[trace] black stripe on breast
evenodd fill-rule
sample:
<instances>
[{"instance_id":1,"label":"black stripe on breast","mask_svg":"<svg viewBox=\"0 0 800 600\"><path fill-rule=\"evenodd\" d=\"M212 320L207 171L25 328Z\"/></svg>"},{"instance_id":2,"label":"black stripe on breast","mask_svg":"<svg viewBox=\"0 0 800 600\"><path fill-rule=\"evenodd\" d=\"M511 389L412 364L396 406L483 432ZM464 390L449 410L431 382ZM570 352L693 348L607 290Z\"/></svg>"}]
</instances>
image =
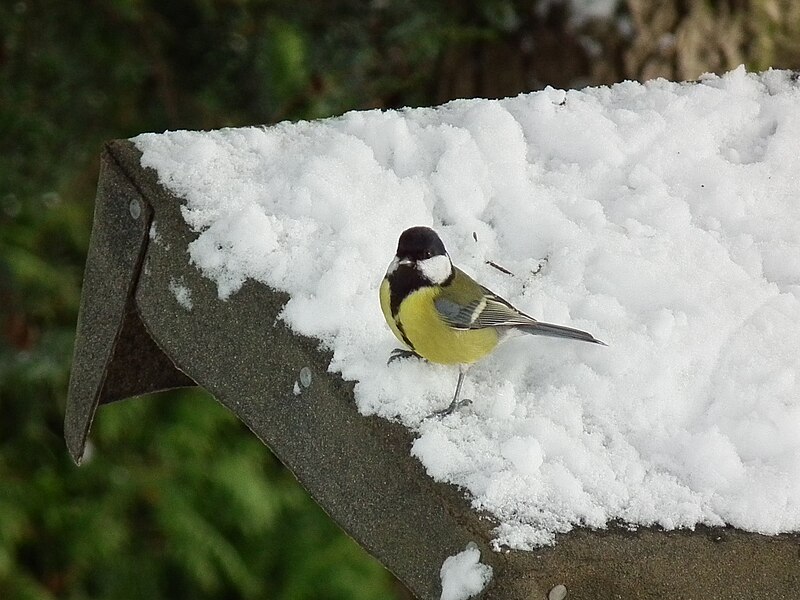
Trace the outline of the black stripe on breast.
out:
<instances>
[{"instance_id":1,"label":"black stripe on breast","mask_svg":"<svg viewBox=\"0 0 800 600\"><path fill-rule=\"evenodd\" d=\"M390 309L393 317L397 316L402 300L411 293L417 290L431 285L430 281L425 278L415 269L405 265L401 265L393 273L389 275L390 295Z\"/></svg>"},{"instance_id":2,"label":"black stripe on breast","mask_svg":"<svg viewBox=\"0 0 800 600\"><path fill-rule=\"evenodd\" d=\"M407 336L402 325L399 321L395 319L395 324L402 336L403 340L413 352L415 348L413 344Z\"/></svg>"}]
</instances>

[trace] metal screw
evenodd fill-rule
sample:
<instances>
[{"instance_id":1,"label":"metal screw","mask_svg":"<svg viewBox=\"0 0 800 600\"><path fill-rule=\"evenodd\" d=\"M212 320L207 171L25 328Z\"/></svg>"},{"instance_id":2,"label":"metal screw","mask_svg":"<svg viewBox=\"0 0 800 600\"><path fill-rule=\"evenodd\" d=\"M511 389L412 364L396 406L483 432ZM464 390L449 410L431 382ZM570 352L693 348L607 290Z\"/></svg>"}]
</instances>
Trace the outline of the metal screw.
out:
<instances>
[{"instance_id":1,"label":"metal screw","mask_svg":"<svg viewBox=\"0 0 800 600\"><path fill-rule=\"evenodd\" d=\"M131 215L134 220L138 220L141 215L142 209L140 202L136 198L130 202L129 207L129 211Z\"/></svg>"},{"instance_id":2,"label":"metal screw","mask_svg":"<svg viewBox=\"0 0 800 600\"><path fill-rule=\"evenodd\" d=\"M307 367L303 367L300 371L299 376L299 381L302 387L306 388L310 387L312 380L312 374L311 370Z\"/></svg>"},{"instance_id":3,"label":"metal screw","mask_svg":"<svg viewBox=\"0 0 800 600\"><path fill-rule=\"evenodd\" d=\"M567 596L567 588L562 584L558 584L552 588L548 594L548 600L564 600Z\"/></svg>"}]
</instances>

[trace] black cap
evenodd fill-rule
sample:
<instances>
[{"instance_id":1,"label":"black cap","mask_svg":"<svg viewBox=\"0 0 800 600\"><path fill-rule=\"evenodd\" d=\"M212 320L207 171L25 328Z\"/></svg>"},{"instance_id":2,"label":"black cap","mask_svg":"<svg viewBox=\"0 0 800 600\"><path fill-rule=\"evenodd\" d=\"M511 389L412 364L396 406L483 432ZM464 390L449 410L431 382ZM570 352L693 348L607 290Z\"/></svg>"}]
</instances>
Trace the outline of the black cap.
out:
<instances>
[{"instance_id":1,"label":"black cap","mask_svg":"<svg viewBox=\"0 0 800 600\"><path fill-rule=\"evenodd\" d=\"M407 229L403 232L399 239L397 251L397 256L401 258L409 258L415 260L422 260L435 256L447 254L444 244L436 232L431 228L422 226L418 226Z\"/></svg>"}]
</instances>

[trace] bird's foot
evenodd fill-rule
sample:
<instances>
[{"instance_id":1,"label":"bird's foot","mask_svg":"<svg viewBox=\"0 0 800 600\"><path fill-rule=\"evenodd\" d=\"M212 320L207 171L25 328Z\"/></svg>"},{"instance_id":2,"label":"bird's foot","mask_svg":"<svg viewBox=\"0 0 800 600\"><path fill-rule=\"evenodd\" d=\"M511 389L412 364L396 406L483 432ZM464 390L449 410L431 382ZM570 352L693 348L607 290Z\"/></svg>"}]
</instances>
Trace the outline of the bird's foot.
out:
<instances>
[{"instance_id":1,"label":"bird's foot","mask_svg":"<svg viewBox=\"0 0 800 600\"><path fill-rule=\"evenodd\" d=\"M422 357L413 351L399 348L395 348L390 354L387 364L388 365L397 360L402 359L413 358L422 359Z\"/></svg>"},{"instance_id":2,"label":"bird's foot","mask_svg":"<svg viewBox=\"0 0 800 600\"><path fill-rule=\"evenodd\" d=\"M461 400L452 402L447 408L434 412L429 416L433 417L442 418L463 407L470 405L473 401L470 399L461 399Z\"/></svg>"}]
</instances>

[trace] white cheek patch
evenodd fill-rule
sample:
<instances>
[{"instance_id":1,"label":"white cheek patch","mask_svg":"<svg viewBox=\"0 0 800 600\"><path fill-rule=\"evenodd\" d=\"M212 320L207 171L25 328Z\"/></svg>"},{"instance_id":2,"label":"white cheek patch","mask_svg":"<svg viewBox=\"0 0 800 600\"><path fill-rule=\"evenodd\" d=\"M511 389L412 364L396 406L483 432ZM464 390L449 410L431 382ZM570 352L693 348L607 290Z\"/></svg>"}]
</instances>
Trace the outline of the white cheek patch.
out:
<instances>
[{"instance_id":1,"label":"white cheek patch","mask_svg":"<svg viewBox=\"0 0 800 600\"><path fill-rule=\"evenodd\" d=\"M436 284L440 284L447 280L452 272L452 265L448 255L438 255L427 259L423 260L417 262L417 268L424 277Z\"/></svg>"}]
</instances>

